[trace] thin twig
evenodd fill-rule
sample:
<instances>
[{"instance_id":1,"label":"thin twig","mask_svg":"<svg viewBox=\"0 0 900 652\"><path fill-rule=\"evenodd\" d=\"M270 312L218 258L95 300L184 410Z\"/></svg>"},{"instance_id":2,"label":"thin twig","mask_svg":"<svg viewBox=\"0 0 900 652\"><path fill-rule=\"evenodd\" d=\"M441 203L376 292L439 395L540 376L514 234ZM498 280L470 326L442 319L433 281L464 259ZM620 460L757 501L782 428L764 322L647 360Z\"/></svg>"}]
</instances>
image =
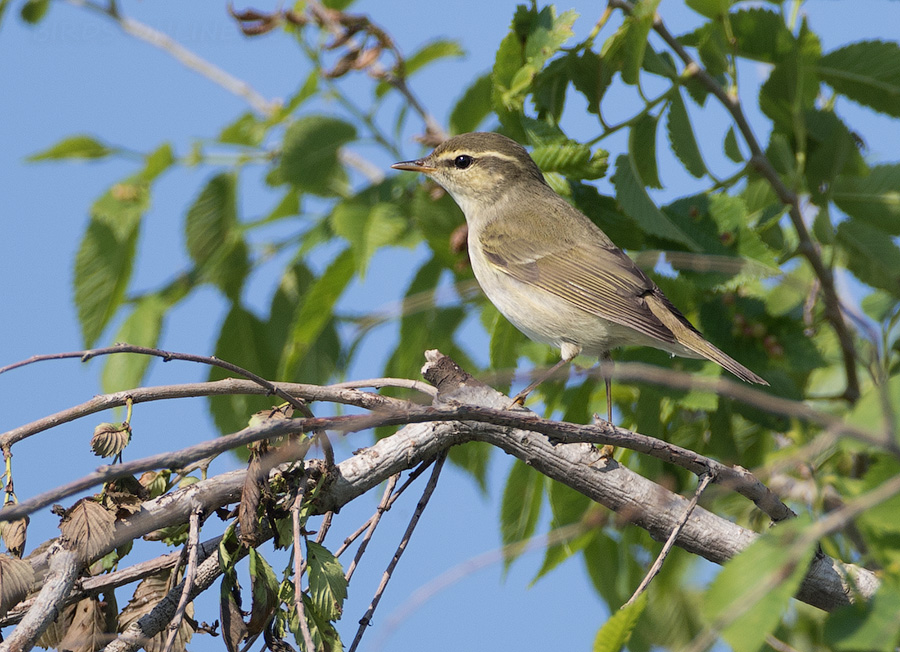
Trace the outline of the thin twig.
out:
<instances>
[{"instance_id":1,"label":"thin twig","mask_svg":"<svg viewBox=\"0 0 900 652\"><path fill-rule=\"evenodd\" d=\"M708 473L702 476L693 497L686 507L681 518L673 529L671 533L653 564L631 597L622 607L623 608L633 603L644 591L659 572L666 558L697 504L699 499L714 477Z\"/></svg>"},{"instance_id":2,"label":"thin twig","mask_svg":"<svg viewBox=\"0 0 900 652\"><path fill-rule=\"evenodd\" d=\"M306 475L305 469L299 474L298 485L293 503L290 509L292 520L294 564L294 603L301 631L305 645L305 650L315 650L306 616L302 587L302 570L304 563L302 549L302 538L301 534L300 513L304 498L306 486Z\"/></svg>"},{"instance_id":3,"label":"thin twig","mask_svg":"<svg viewBox=\"0 0 900 652\"><path fill-rule=\"evenodd\" d=\"M430 465L432 461L428 461L421 464L412 471L403 485L392 494L384 511L389 511L395 502L405 491ZM335 553L335 557L340 557L349 547L360 536L365 532L377 514L368 519L353 533L344 539L342 544Z\"/></svg>"},{"instance_id":4,"label":"thin twig","mask_svg":"<svg viewBox=\"0 0 900 652\"><path fill-rule=\"evenodd\" d=\"M394 474L388 481L380 502L373 517L368 520L369 524L364 537L360 544L354 557L345 574L345 578L349 582L352 577L355 570L368 545L381 518L388 508L393 491L399 478L399 474Z\"/></svg>"},{"instance_id":5,"label":"thin twig","mask_svg":"<svg viewBox=\"0 0 900 652\"><path fill-rule=\"evenodd\" d=\"M442 468L447 456L447 450L440 453L435 461L431 476L425 488L403 537L393 557L383 575L378 588L364 616L360 621L360 626L348 652L355 652L358 647L384 592L401 557L407 546L419 520L435 489Z\"/></svg>"},{"instance_id":6,"label":"thin twig","mask_svg":"<svg viewBox=\"0 0 900 652\"><path fill-rule=\"evenodd\" d=\"M113 21L126 33L167 53L183 65L244 100L260 115L268 117L281 105L276 101L269 101L246 82L237 78L201 57L167 35L137 20L121 15L114 3L106 6L84 0L65 0L71 5L88 9Z\"/></svg>"},{"instance_id":7,"label":"thin twig","mask_svg":"<svg viewBox=\"0 0 900 652\"><path fill-rule=\"evenodd\" d=\"M176 640L187 606L190 601L190 591L194 581L198 564L199 533L202 510L202 506L196 505L192 511L189 521L189 537L186 546L188 562L185 574L184 587L174 616L167 628L169 631L163 651L170 652Z\"/></svg>"}]
</instances>

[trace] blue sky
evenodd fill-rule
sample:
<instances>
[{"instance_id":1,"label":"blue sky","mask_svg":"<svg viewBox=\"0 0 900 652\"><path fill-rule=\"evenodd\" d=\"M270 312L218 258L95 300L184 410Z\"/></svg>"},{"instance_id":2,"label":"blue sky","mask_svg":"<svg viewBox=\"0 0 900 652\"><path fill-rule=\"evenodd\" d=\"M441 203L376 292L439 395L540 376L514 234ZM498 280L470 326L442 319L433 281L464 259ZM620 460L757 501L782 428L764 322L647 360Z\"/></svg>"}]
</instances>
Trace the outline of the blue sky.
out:
<instances>
[{"instance_id":1,"label":"blue sky","mask_svg":"<svg viewBox=\"0 0 900 652\"><path fill-rule=\"evenodd\" d=\"M58 1L40 26L30 28L9 11L0 30L0 136L4 145L0 157L0 307L0 366L36 354L82 348L72 300L72 263L94 198L134 170L134 164L121 159L89 164L27 164L24 157L80 132L138 151L149 151L167 139L183 155L194 140L210 138L248 108L244 102L181 66L164 53L124 35L108 20ZM533 552L504 575L500 563L468 575L407 618L386 642L394 649L414 649L427 640L432 650L482 649L502 641L507 649L587 648L606 612L584 577L580 563L574 559L528 589L542 557ZM408 2L368 0L357 3L352 10L369 14L392 35L406 54L438 36L460 40L468 56L436 64L412 79L412 89L443 124L466 83L492 66L493 53L509 24L515 2ZM494 456L488 495L483 497L463 475L449 467L367 635L365 649L374 649L392 612L413 591L445 570L499 546L497 515L508 458ZM124 3L122 11L168 34L272 99L290 95L307 75L306 61L287 38L278 34L247 40L236 30L221 3ZM180 232L185 209L214 170L178 167L158 182L145 222L135 279L138 288L155 288L188 263ZM99 392L100 364L63 361L31 366L0 377L0 431L84 401ZM94 422L86 420L25 441L14 449L16 489L21 499L84 474L99 464L87 448ZM896 38L900 1L813 0L802 7L827 51L856 40ZM135 440L126 453L129 460L216 436L201 400L141 406L134 417ZM228 307L214 289L206 289L179 306L168 321L161 346L177 351L212 353L217 326ZM393 509L352 583L341 632L348 642L416 502L413 495ZM409 280L396 271L411 268L419 253L394 251L375 258L366 279L344 301L359 311L380 309L398 299ZM866 141L871 162L895 161L900 150L900 132L885 118L844 101L838 108ZM397 324L390 323L373 333L365 361L351 371L350 378L379 375L385 352L393 346ZM241 179L242 214L247 220L264 213L276 200L253 171ZM188 382L205 378L206 369L184 363L154 364L147 385ZM719 150L725 114L704 124L701 148L712 166L727 164ZM659 11L675 34L687 31L700 21L678 1L664 0ZM663 158L660 171L669 189L660 201L688 193L696 183ZM344 511L334 543L368 517L377 501L375 495ZM577 36L586 34L604 3L581 1L557 6L578 11ZM248 305L266 306L275 281L264 273L248 287ZM56 519L45 510L32 520L31 545L53 535ZM476 360L486 360L487 344L472 323L468 348ZM596 129L576 108L565 117L573 133ZM766 124L755 109L754 83L744 99L762 141ZM413 121L405 143L410 158L421 151L411 137L422 128ZM220 649L218 640L200 637L191 646L192 650ZM745 80L760 82L766 71L752 66L741 70ZM369 441L362 433L340 447L343 454ZM219 614L208 603L197 618L212 622ZM624 145L624 135L603 144L614 151ZM392 161L372 154L375 163L386 167ZM226 458L218 463L221 470L237 465ZM617 97L607 106L614 117ZM112 342L114 327L102 343Z\"/></svg>"}]
</instances>

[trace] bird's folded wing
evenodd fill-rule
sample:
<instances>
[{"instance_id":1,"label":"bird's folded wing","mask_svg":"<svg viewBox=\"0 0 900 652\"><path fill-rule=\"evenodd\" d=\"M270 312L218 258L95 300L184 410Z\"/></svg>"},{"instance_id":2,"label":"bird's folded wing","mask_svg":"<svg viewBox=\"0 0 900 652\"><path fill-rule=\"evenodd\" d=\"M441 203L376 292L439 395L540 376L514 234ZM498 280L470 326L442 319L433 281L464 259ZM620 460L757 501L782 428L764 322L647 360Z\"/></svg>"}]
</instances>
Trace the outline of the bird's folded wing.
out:
<instances>
[{"instance_id":1,"label":"bird's folded wing","mask_svg":"<svg viewBox=\"0 0 900 652\"><path fill-rule=\"evenodd\" d=\"M621 250L600 246L595 243L581 244L569 242L558 243L551 252L538 253L523 239L485 232L480 237L482 249L487 259L499 270L520 282L548 292L587 312L665 342L675 342L675 336L650 310L643 298L651 294L660 297L681 321L687 322L655 285Z\"/></svg>"}]
</instances>

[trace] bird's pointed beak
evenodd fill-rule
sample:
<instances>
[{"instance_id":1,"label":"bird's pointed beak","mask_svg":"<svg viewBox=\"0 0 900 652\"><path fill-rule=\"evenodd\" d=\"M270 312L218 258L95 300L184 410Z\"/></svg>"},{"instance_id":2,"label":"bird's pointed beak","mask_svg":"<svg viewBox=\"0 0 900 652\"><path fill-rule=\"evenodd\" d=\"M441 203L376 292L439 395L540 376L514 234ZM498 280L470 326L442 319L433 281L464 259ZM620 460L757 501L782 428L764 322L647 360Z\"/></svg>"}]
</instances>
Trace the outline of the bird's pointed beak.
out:
<instances>
[{"instance_id":1,"label":"bird's pointed beak","mask_svg":"<svg viewBox=\"0 0 900 652\"><path fill-rule=\"evenodd\" d=\"M398 170L419 172L427 174L435 172L438 169L426 163L427 159L418 159L418 160L398 162L390 166L393 168Z\"/></svg>"}]
</instances>

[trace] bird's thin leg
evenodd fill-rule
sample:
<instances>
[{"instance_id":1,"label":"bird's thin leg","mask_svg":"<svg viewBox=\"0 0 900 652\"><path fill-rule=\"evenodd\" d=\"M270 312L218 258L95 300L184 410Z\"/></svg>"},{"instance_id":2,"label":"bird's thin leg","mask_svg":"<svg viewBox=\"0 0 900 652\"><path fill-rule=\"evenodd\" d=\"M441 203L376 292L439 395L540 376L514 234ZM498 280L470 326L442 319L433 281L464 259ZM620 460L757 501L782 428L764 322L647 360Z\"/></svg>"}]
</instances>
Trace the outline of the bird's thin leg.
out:
<instances>
[{"instance_id":1,"label":"bird's thin leg","mask_svg":"<svg viewBox=\"0 0 900 652\"><path fill-rule=\"evenodd\" d=\"M508 409L518 406L524 405L525 400L529 394L541 384L556 373L560 368L569 363L574 356L568 358L564 357L552 367L517 394L514 398Z\"/></svg>"},{"instance_id":2,"label":"bird's thin leg","mask_svg":"<svg viewBox=\"0 0 900 652\"><path fill-rule=\"evenodd\" d=\"M606 395L607 411L607 422L612 424L612 409L611 386L612 364L612 359L609 352L606 352L599 357L600 372L604 379ZM606 445L601 448L601 456L612 459L615 452L615 447L611 445Z\"/></svg>"}]
</instances>

